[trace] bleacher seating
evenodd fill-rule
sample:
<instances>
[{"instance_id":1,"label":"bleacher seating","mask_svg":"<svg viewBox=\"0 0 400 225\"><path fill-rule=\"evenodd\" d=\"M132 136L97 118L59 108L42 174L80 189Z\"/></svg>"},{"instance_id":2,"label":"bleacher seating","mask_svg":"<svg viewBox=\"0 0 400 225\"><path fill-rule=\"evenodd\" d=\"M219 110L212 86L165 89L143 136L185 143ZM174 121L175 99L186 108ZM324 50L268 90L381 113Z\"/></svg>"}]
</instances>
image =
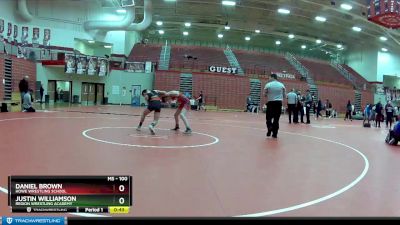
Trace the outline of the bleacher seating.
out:
<instances>
[{"instance_id":1,"label":"bleacher seating","mask_svg":"<svg viewBox=\"0 0 400 225\"><path fill-rule=\"evenodd\" d=\"M170 64L170 68L175 68L201 70L207 70L209 66L222 66L229 67L230 65L224 53L224 50L220 48L216 48L195 46L182 46L172 45L171 48Z\"/></svg>"},{"instance_id":2,"label":"bleacher seating","mask_svg":"<svg viewBox=\"0 0 400 225\"><path fill-rule=\"evenodd\" d=\"M146 62L144 61L158 62L160 57L161 49L161 45L153 44L143 44L137 43L132 49L128 58L128 61L137 62Z\"/></svg>"},{"instance_id":3,"label":"bleacher seating","mask_svg":"<svg viewBox=\"0 0 400 225\"><path fill-rule=\"evenodd\" d=\"M338 71L327 62L308 59L299 59L300 62L310 71L312 75L314 80L318 83L324 83L329 84L329 83L333 84L337 84L345 86L352 86L351 82L349 81Z\"/></svg>"},{"instance_id":4,"label":"bleacher seating","mask_svg":"<svg viewBox=\"0 0 400 225\"><path fill-rule=\"evenodd\" d=\"M243 70L248 74L269 74L272 72L281 72L285 71L296 76L296 78L301 78L300 74L291 65L284 57L283 55L268 53L253 52L240 50L233 50Z\"/></svg>"}]
</instances>

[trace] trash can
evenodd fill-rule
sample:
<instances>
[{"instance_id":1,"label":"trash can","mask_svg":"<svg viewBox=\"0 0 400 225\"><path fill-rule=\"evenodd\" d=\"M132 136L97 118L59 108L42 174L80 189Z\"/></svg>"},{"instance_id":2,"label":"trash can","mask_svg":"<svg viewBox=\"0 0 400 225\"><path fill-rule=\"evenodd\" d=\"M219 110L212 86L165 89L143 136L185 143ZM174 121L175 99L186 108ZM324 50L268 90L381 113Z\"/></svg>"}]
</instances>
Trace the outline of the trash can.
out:
<instances>
[{"instance_id":1,"label":"trash can","mask_svg":"<svg viewBox=\"0 0 400 225\"><path fill-rule=\"evenodd\" d=\"M79 96L78 95L74 95L73 98L73 102L74 104L78 104L79 102Z\"/></svg>"},{"instance_id":2,"label":"trash can","mask_svg":"<svg viewBox=\"0 0 400 225\"><path fill-rule=\"evenodd\" d=\"M49 102L49 95L45 95L45 103L48 104Z\"/></svg>"},{"instance_id":3,"label":"trash can","mask_svg":"<svg viewBox=\"0 0 400 225\"><path fill-rule=\"evenodd\" d=\"M103 104L106 105L108 104L108 97L104 97L103 100Z\"/></svg>"}]
</instances>

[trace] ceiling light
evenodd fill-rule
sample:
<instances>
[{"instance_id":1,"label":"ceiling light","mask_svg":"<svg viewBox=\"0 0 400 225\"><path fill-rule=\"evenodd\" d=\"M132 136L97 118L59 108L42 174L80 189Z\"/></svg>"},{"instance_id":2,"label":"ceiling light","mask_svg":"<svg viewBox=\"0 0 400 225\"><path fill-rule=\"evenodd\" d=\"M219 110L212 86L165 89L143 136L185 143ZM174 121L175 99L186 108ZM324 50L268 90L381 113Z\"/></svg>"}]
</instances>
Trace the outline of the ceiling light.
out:
<instances>
[{"instance_id":1,"label":"ceiling light","mask_svg":"<svg viewBox=\"0 0 400 225\"><path fill-rule=\"evenodd\" d=\"M384 52L387 52L389 50L385 48L380 49Z\"/></svg>"},{"instance_id":2,"label":"ceiling light","mask_svg":"<svg viewBox=\"0 0 400 225\"><path fill-rule=\"evenodd\" d=\"M225 26L225 30L230 30L230 27L229 26Z\"/></svg>"},{"instance_id":3,"label":"ceiling light","mask_svg":"<svg viewBox=\"0 0 400 225\"><path fill-rule=\"evenodd\" d=\"M246 41L250 41L252 39L248 36L246 37L245 38Z\"/></svg>"},{"instance_id":4,"label":"ceiling light","mask_svg":"<svg viewBox=\"0 0 400 225\"><path fill-rule=\"evenodd\" d=\"M318 44L322 43L323 42L319 39L317 39L316 42Z\"/></svg>"},{"instance_id":5,"label":"ceiling light","mask_svg":"<svg viewBox=\"0 0 400 225\"><path fill-rule=\"evenodd\" d=\"M339 49L343 48L344 47L340 44L338 44L337 47Z\"/></svg>"},{"instance_id":6,"label":"ceiling light","mask_svg":"<svg viewBox=\"0 0 400 225\"><path fill-rule=\"evenodd\" d=\"M104 48L112 48L112 46L110 45L104 45Z\"/></svg>"},{"instance_id":7,"label":"ceiling light","mask_svg":"<svg viewBox=\"0 0 400 225\"><path fill-rule=\"evenodd\" d=\"M295 36L292 34L290 34L287 36L291 39L293 39Z\"/></svg>"},{"instance_id":8,"label":"ceiling light","mask_svg":"<svg viewBox=\"0 0 400 225\"><path fill-rule=\"evenodd\" d=\"M320 22L325 22L326 20L326 18L325 17L317 16L316 15L315 20L316 20Z\"/></svg>"},{"instance_id":9,"label":"ceiling light","mask_svg":"<svg viewBox=\"0 0 400 225\"><path fill-rule=\"evenodd\" d=\"M260 30L255 30L256 33L260 33Z\"/></svg>"},{"instance_id":10,"label":"ceiling light","mask_svg":"<svg viewBox=\"0 0 400 225\"><path fill-rule=\"evenodd\" d=\"M124 9L117 9L116 12L121 14L126 13L126 10Z\"/></svg>"},{"instance_id":11,"label":"ceiling light","mask_svg":"<svg viewBox=\"0 0 400 225\"><path fill-rule=\"evenodd\" d=\"M231 6L235 6L236 4L236 2L234 1L222 1L222 5Z\"/></svg>"},{"instance_id":12,"label":"ceiling light","mask_svg":"<svg viewBox=\"0 0 400 225\"><path fill-rule=\"evenodd\" d=\"M183 33L184 36L188 36L189 34L189 32L185 31Z\"/></svg>"},{"instance_id":13,"label":"ceiling light","mask_svg":"<svg viewBox=\"0 0 400 225\"><path fill-rule=\"evenodd\" d=\"M155 23L159 26L163 25L163 22L162 21L158 21Z\"/></svg>"},{"instance_id":14,"label":"ceiling light","mask_svg":"<svg viewBox=\"0 0 400 225\"><path fill-rule=\"evenodd\" d=\"M302 45L301 47L302 49L306 49L306 45Z\"/></svg>"},{"instance_id":15,"label":"ceiling light","mask_svg":"<svg viewBox=\"0 0 400 225\"><path fill-rule=\"evenodd\" d=\"M278 13L283 14L290 14L290 10L282 8L280 8L279 10L278 8Z\"/></svg>"},{"instance_id":16,"label":"ceiling light","mask_svg":"<svg viewBox=\"0 0 400 225\"><path fill-rule=\"evenodd\" d=\"M387 41L388 39L386 37L382 36L380 38L381 41Z\"/></svg>"},{"instance_id":17,"label":"ceiling light","mask_svg":"<svg viewBox=\"0 0 400 225\"><path fill-rule=\"evenodd\" d=\"M185 27L191 27L191 23L187 22L185 23Z\"/></svg>"},{"instance_id":18,"label":"ceiling light","mask_svg":"<svg viewBox=\"0 0 400 225\"><path fill-rule=\"evenodd\" d=\"M219 39L223 38L224 35L222 34L218 34L218 38L221 38Z\"/></svg>"},{"instance_id":19,"label":"ceiling light","mask_svg":"<svg viewBox=\"0 0 400 225\"><path fill-rule=\"evenodd\" d=\"M163 35L165 33L164 30L160 30L158 31L160 35Z\"/></svg>"},{"instance_id":20,"label":"ceiling light","mask_svg":"<svg viewBox=\"0 0 400 225\"><path fill-rule=\"evenodd\" d=\"M280 45L281 44L281 40L280 42L279 40L275 42L276 45Z\"/></svg>"},{"instance_id":21,"label":"ceiling light","mask_svg":"<svg viewBox=\"0 0 400 225\"><path fill-rule=\"evenodd\" d=\"M341 3L341 8L347 10L351 10L352 8L352 6L348 4L344 3L342 5Z\"/></svg>"},{"instance_id":22,"label":"ceiling light","mask_svg":"<svg viewBox=\"0 0 400 225\"><path fill-rule=\"evenodd\" d=\"M360 32L362 29L360 27L354 26L353 25L352 29L357 32Z\"/></svg>"},{"instance_id":23,"label":"ceiling light","mask_svg":"<svg viewBox=\"0 0 400 225\"><path fill-rule=\"evenodd\" d=\"M92 44L96 42L94 40L90 40L89 39L88 43Z\"/></svg>"}]
</instances>

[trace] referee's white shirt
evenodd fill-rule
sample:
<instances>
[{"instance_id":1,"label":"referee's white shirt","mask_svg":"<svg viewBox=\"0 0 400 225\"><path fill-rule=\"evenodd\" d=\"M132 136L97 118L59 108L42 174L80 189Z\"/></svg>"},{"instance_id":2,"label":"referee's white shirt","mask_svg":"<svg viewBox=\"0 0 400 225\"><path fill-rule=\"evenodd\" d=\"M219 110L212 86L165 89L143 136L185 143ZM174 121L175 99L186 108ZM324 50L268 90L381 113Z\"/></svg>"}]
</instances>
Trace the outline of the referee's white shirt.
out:
<instances>
[{"instance_id":1,"label":"referee's white shirt","mask_svg":"<svg viewBox=\"0 0 400 225\"><path fill-rule=\"evenodd\" d=\"M283 101L284 96L285 92L285 86L280 82L276 80L272 80L274 81L268 82L265 86L265 92L267 96L268 102L271 101Z\"/></svg>"}]
</instances>

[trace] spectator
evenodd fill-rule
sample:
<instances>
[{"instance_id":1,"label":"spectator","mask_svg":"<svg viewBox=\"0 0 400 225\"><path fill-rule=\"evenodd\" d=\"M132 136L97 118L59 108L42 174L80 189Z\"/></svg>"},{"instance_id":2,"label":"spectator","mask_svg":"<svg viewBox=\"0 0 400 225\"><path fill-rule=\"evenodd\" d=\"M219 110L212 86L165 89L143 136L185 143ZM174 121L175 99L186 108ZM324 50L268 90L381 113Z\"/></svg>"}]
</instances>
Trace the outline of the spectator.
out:
<instances>
[{"instance_id":1,"label":"spectator","mask_svg":"<svg viewBox=\"0 0 400 225\"><path fill-rule=\"evenodd\" d=\"M331 118L332 106L331 102L327 99L326 102L325 106L326 116L327 118Z\"/></svg>"},{"instance_id":2,"label":"spectator","mask_svg":"<svg viewBox=\"0 0 400 225\"><path fill-rule=\"evenodd\" d=\"M33 97L32 96L33 90L31 89L29 89L29 91L25 93L23 100L23 112L35 112L35 110L32 106L32 101Z\"/></svg>"},{"instance_id":3,"label":"spectator","mask_svg":"<svg viewBox=\"0 0 400 225\"><path fill-rule=\"evenodd\" d=\"M250 109L253 103L250 93L249 96L247 98L246 103L247 101L247 106L245 112L251 111L250 110Z\"/></svg>"},{"instance_id":4,"label":"spectator","mask_svg":"<svg viewBox=\"0 0 400 225\"><path fill-rule=\"evenodd\" d=\"M317 103L316 112L316 117L318 120L320 115L322 118L321 112L323 108L321 99L319 99Z\"/></svg>"},{"instance_id":5,"label":"spectator","mask_svg":"<svg viewBox=\"0 0 400 225\"><path fill-rule=\"evenodd\" d=\"M350 100L348 100L348 102L346 106L346 112L345 119L343 120L350 119L352 122L352 105Z\"/></svg>"},{"instance_id":6,"label":"spectator","mask_svg":"<svg viewBox=\"0 0 400 225\"><path fill-rule=\"evenodd\" d=\"M27 93L29 89L29 85L28 80L29 80L29 76L25 76L19 83L19 89L21 97L21 109L23 109L23 107L22 106L25 94Z\"/></svg>"},{"instance_id":7,"label":"spectator","mask_svg":"<svg viewBox=\"0 0 400 225\"><path fill-rule=\"evenodd\" d=\"M375 122L375 127L379 127L380 129L380 124L382 120L383 122L383 107L381 103L381 101L379 101L375 106L376 117Z\"/></svg>"},{"instance_id":8,"label":"spectator","mask_svg":"<svg viewBox=\"0 0 400 225\"><path fill-rule=\"evenodd\" d=\"M308 91L307 89L307 93L305 97L305 101L306 113L306 117L307 121L306 124L310 124L310 110L312 106L313 102L313 100L312 96L309 89Z\"/></svg>"},{"instance_id":9,"label":"spectator","mask_svg":"<svg viewBox=\"0 0 400 225\"><path fill-rule=\"evenodd\" d=\"M386 128L392 129L390 128L392 128L393 118L394 112L393 114L394 108L391 102L392 101L388 101L385 107L386 115Z\"/></svg>"},{"instance_id":10,"label":"spectator","mask_svg":"<svg viewBox=\"0 0 400 225\"><path fill-rule=\"evenodd\" d=\"M42 84L41 83L40 90L40 102L42 105L43 101L44 89Z\"/></svg>"},{"instance_id":11,"label":"spectator","mask_svg":"<svg viewBox=\"0 0 400 225\"><path fill-rule=\"evenodd\" d=\"M197 98L198 104L198 110L201 110L203 108L204 110L204 104L203 106L204 102L203 91L200 91L199 97Z\"/></svg>"}]
</instances>

